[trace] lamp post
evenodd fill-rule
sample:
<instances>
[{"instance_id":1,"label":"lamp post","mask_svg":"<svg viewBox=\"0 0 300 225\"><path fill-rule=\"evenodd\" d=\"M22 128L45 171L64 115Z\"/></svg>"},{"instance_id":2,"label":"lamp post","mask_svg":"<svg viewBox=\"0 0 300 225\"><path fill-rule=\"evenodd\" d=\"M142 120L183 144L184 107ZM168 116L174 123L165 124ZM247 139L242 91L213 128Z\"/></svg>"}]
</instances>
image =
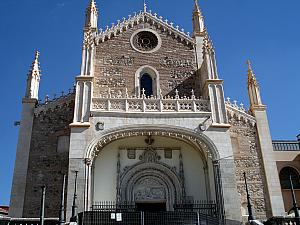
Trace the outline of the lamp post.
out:
<instances>
[{"instance_id":1,"label":"lamp post","mask_svg":"<svg viewBox=\"0 0 300 225\"><path fill-rule=\"evenodd\" d=\"M248 189L247 181L246 176L246 172L242 173L244 174L245 185L247 197L247 205L249 217L248 215L248 221L250 221L255 220L252 209L252 206L250 201L250 197Z\"/></svg>"},{"instance_id":2,"label":"lamp post","mask_svg":"<svg viewBox=\"0 0 300 225\"><path fill-rule=\"evenodd\" d=\"M65 210L64 206L65 202L65 184L66 176L64 173L63 178L63 184L61 198L61 206L59 214L59 225L64 225L65 223Z\"/></svg>"},{"instance_id":3,"label":"lamp post","mask_svg":"<svg viewBox=\"0 0 300 225\"><path fill-rule=\"evenodd\" d=\"M75 171L75 183L74 194L73 198L72 211L72 215L70 219L70 222L77 222L77 209L78 207L76 203L77 197L77 181L78 171Z\"/></svg>"},{"instance_id":4,"label":"lamp post","mask_svg":"<svg viewBox=\"0 0 300 225\"><path fill-rule=\"evenodd\" d=\"M297 204L295 194L293 183L292 179L292 175L290 174L289 178L291 190L293 205L292 211L293 209L294 211L296 221L296 225L300 225L300 218Z\"/></svg>"},{"instance_id":5,"label":"lamp post","mask_svg":"<svg viewBox=\"0 0 300 225\"><path fill-rule=\"evenodd\" d=\"M41 187L42 191L41 203L40 216L40 225L44 225L45 213L45 198L46 190L46 186L43 186Z\"/></svg>"}]
</instances>

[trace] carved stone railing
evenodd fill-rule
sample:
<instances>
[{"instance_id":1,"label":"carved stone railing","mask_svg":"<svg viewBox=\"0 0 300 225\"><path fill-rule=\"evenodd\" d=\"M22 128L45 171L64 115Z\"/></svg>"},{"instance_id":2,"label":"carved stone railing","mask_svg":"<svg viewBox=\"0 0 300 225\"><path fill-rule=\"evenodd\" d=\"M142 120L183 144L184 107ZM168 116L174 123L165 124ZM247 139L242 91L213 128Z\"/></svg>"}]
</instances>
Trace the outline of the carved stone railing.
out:
<instances>
[{"instance_id":1,"label":"carved stone railing","mask_svg":"<svg viewBox=\"0 0 300 225\"><path fill-rule=\"evenodd\" d=\"M167 98L160 98L148 97L150 98L142 97L130 97L126 98L122 97L101 97L97 98L93 98L92 103L92 111L103 112L111 112L136 113L140 112L155 113L168 113L172 112L177 113L195 113L210 112L210 101L199 98L194 97L190 98L185 97L183 98L176 97L178 98L165 97Z\"/></svg>"}]
</instances>

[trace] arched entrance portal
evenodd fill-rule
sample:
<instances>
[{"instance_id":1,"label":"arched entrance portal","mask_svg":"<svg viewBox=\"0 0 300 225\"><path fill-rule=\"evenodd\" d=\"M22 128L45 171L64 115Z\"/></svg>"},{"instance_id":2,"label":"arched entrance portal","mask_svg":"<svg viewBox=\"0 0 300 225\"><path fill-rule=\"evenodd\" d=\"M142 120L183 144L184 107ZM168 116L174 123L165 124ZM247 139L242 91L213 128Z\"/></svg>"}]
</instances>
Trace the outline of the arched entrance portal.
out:
<instances>
[{"instance_id":1,"label":"arched entrance portal","mask_svg":"<svg viewBox=\"0 0 300 225\"><path fill-rule=\"evenodd\" d=\"M209 142L185 134L179 134L175 132L169 132L156 130L147 132L128 129L128 131L117 134L113 132L109 133L101 139L97 141L86 155L87 169L86 175L87 179L86 206L87 210L94 202L104 201L129 202L135 202L138 206L150 204L159 204L167 210L173 210L174 203L182 201L205 200L217 200L215 178L217 177L214 170L213 158L217 156L216 152L207 150L211 147Z\"/></svg>"},{"instance_id":2,"label":"arched entrance portal","mask_svg":"<svg viewBox=\"0 0 300 225\"><path fill-rule=\"evenodd\" d=\"M168 210L172 209L175 202L182 200L185 195L184 190L184 181L183 177L180 177L178 173L166 164L160 162L160 156L153 147L147 147L140 156L140 161L132 166L128 167L118 179L120 182L120 188L117 194L117 199L128 202L134 202L140 205L148 205L160 203L160 207Z\"/></svg>"}]
</instances>

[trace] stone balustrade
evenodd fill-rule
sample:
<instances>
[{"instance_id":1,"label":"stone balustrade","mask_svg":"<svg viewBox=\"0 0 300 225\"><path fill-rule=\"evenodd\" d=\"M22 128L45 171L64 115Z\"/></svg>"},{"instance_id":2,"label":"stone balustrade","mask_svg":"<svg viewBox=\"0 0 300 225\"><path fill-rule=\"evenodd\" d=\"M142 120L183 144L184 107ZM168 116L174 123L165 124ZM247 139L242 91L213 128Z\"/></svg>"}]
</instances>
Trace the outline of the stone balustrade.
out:
<instances>
[{"instance_id":1,"label":"stone balustrade","mask_svg":"<svg viewBox=\"0 0 300 225\"><path fill-rule=\"evenodd\" d=\"M207 100L193 96L191 98L175 96L177 97L171 97L158 98L152 97L128 97L118 96L116 97L109 96L105 97L92 98L92 111L103 112L124 112L135 113L139 112L156 113L193 113L210 112L210 104L209 100Z\"/></svg>"}]
</instances>

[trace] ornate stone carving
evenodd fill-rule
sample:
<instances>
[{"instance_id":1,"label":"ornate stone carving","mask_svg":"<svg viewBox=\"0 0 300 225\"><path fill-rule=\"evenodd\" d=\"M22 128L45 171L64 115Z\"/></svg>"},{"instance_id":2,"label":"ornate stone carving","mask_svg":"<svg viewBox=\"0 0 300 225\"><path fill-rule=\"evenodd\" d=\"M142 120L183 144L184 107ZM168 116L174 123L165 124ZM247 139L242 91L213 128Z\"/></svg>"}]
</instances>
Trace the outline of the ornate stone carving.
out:
<instances>
[{"instance_id":1,"label":"ornate stone carving","mask_svg":"<svg viewBox=\"0 0 300 225\"><path fill-rule=\"evenodd\" d=\"M127 149L127 155L128 159L136 159L136 150L134 149Z\"/></svg>"},{"instance_id":2,"label":"ornate stone carving","mask_svg":"<svg viewBox=\"0 0 300 225\"><path fill-rule=\"evenodd\" d=\"M144 151L144 153L138 158L143 162L150 163L154 163L159 161L160 160L160 156L158 155L156 151L151 148L148 148L148 149Z\"/></svg>"},{"instance_id":3,"label":"ornate stone carving","mask_svg":"<svg viewBox=\"0 0 300 225\"><path fill-rule=\"evenodd\" d=\"M171 72L170 77L176 79L186 79L194 75L194 71L192 70L171 70Z\"/></svg>"},{"instance_id":4,"label":"ornate stone carving","mask_svg":"<svg viewBox=\"0 0 300 225\"><path fill-rule=\"evenodd\" d=\"M208 157L210 157L213 159L219 159L218 154L216 148L212 142L210 142L208 138L204 137L204 134L197 133L193 134L189 134L184 132L179 133L178 131L166 131L166 128L158 129L157 127L156 129L152 128L148 128L144 126L143 129L137 128L131 128L127 130L124 130L116 132L109 133L100 138L97 144L86 153L86 158L94 159L98 155L102 148L113 141L129 137L146 136L150 135L153 136L171 137L184 140L196 146L196 148L202 149L208 153Z\"/></svg>"},{"instance_id":5,"label":"ornate stone carving","mask_svg":"<svg viewBox=\"0 0 300 225\"><path fill-rule=\"evenodd\" d=\"M96 78L96 85L100 87L125 87L125 82L126 82L125 78L119 77L108 77L110 78L106 77L105 78L103 77L99 77L101 78Z\"/></svg>"},{"instance_id":6,"label":"ornate stone carving","mask_svg":"<svg viewBox=\"0 0 300 225\"><path fill-rule=\"evenodd\" d=\"M83 43L84 47L88 48L92 46L94 43L94 33L90 28L88 31L84 32L84 34Z\"/></svg>"},{"instance_id":7,"label":"ornate stone carving","mask_svg":"<svg viewBox=\"0 0 300 225\"><path fill-rule=\"evenodd\" d=\"M113 56L115 57L110 56L104 59L104 64L109 65L126 66L132 66L134 63L134 57L123 55L121 56Z\"/></svg>"},{"instance_id":8,"label":"ornate stone carving","mask_svg":"<svg viewBox=\"0 0 300 225\"><path fill-rule=\"evenodd\" d=\"M104 42L129 29L131 29L134 24L139 24L142 22L147 26L147 23L144 23L146 21L150 21L152 26L158 27L161 31L163 33L168 33L168 35L174 35L175 38L179 41L183 43L192 47L194 45L194 41L189 35L189 33L185 33L184 31L179 29L179 27L175 27L174 28L173 23L167 24L164 20L160 19L160 17L149 12L144 13L146 12L141 11L141 12L137 14L133 17L130 16L128 19L125 19L121 22L117 24L113 24L112 27L108 28L104 31L100 31L96 39L97 44Z\"/></svg>"},{"instance_id":9,"label":"ornate stone carving","mask_svg":"<svg viewBox=\"0 0 300 225\"><path fill-rule=\"evenodd\" d=\"M97 123L96 123L95 127L96 131L99 131L104 130L104 122L99 122Z\"/></svg>"},{"instance_id":10,"label":"ornate stone carving","mask_svg":"<svg viewBox=\"0 0 300 225\"><path fill-rule=\"evenodd\" d=\"M132 41L132 45L137 49L144 52L148 52L156 48L158 45L159 40L157 36L152 32L148 31L144 31L142 30L133 36Z\"/></svg>"},{"instance_id":11,"label":"ornate stone carving","mask_svg":"<svg viewBox=\"0 0 300 225\"><path fill-rule=\"evenodd\" d=\"M155 200L165 200L166 198L166 196L165 187L156 180L155 180L151 178L147 178L138 183L134 189L134 197L135 201Z\"/></svg>"},{"instance_id":12,"label":"ornate stone carving","mask_svg":"<svg viewBox=\"0 0 300 225\"><path fill-rule=\"evenodd\" d=\"M174 59L170 58L167 56L164 57L164 58L160 60L160 63L161 67L166 68L188 68L193 67L193 63L192 60L184 59Z\"/></svg>"},{"instance_id":13,"label":"ornate stone carving","mask_svg":"<svg viewBox=\"0 0 300 225\"><path fill-rule=\"evenodd\" d=\"M103 68L102 71L102 75L107 77L108 76L122 76L123 74L123 70L122 68L114 67L116 68L105 67L107 68Z\"/></svg>"}]
</instances>

